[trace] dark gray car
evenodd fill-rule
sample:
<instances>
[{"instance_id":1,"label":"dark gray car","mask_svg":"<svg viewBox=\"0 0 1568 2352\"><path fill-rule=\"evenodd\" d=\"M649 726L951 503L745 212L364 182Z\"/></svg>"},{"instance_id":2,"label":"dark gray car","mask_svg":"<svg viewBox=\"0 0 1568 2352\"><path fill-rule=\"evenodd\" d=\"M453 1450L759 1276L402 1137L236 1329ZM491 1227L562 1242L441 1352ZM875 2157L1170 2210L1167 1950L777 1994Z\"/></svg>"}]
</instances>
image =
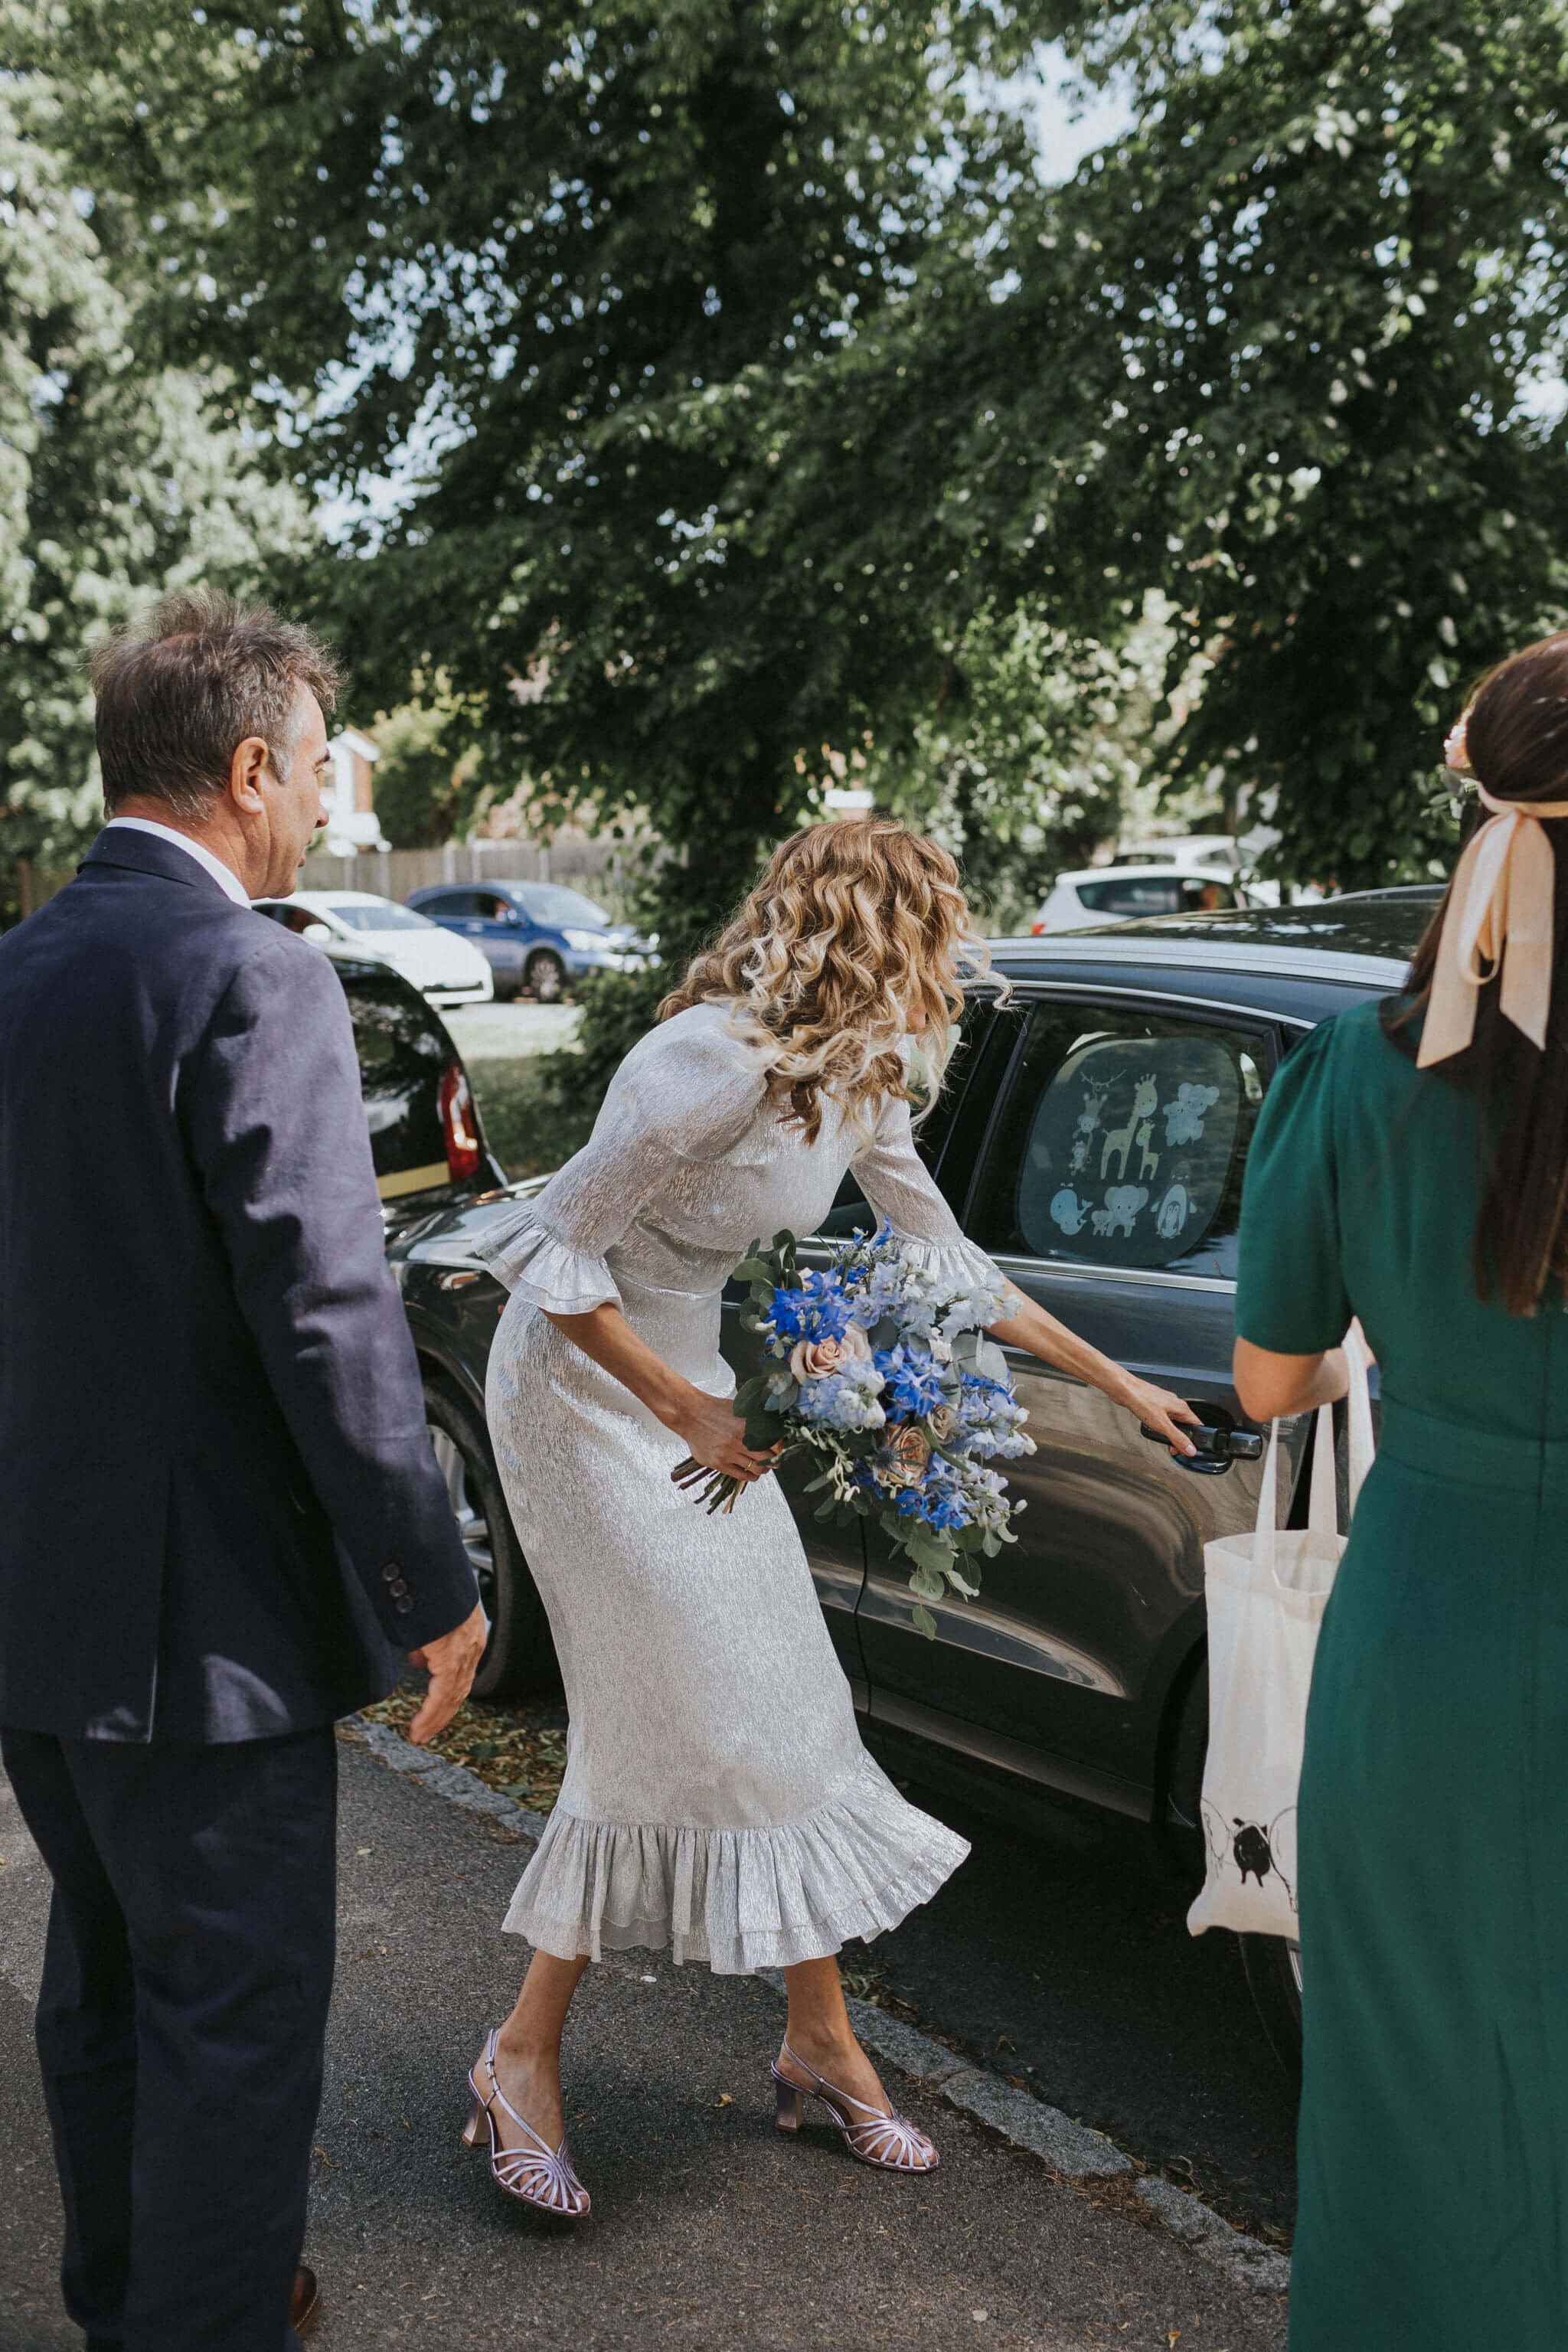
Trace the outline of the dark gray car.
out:
<instances>
[{"instance_id":1,"label":"dark gray car","mask_svg":"<svg viewBox=\"0 0 1568 2352\"><path fill-rule=\"evenodd\" d=\"M1207 1724L1202 1550L1211 1537L1251 1525L1257 1507L1262 1441L1243 1417L1230 1378L1237 1221L1247 1145L1278 1062L1321 1018L1397 989L1436 897L1413 891L998 943L994 959L1013 994L972 1004L948 1087L923 1131L923 1150L966 1230L1034 1297L1105 1351L1192 1402L1208 1432L1195 1461L1179 1461L1100 1394L1026 1357L1013 1366L1038 1451L1011 1470L1028 1504L1017 1545L986 1565L980 1600L936 1606L937 1640L916 1632L906 1573L874 1525L820 1523L784 1473L831 1633L868 1727L917 1773L1016 1814L1046 1794L1081 1800L1179 1834L1194 1831ZM466 1402L478 1485L497 1496L481 1417L485 1361L503 1297L468 1253L475 1232L516 1195L508 1192L435 1213L393 1244L411 1324L433 1384ZM543 1619L498 1496L489 1533L497 1632L483 1679L489 1691L525 1687L552 1673ZM1254 1989L1278 2042L1290 2048L1300 1985L1292 1951L1268 1944L1247 1953ZM1293 1510L1300 1507L1309 1423L1286 1424ZM827 1223L830 1237L870 1214L847 1186ZM743 1370L751 1343L731 1314L728 1349Z\"/></svg>"}]
</instances>

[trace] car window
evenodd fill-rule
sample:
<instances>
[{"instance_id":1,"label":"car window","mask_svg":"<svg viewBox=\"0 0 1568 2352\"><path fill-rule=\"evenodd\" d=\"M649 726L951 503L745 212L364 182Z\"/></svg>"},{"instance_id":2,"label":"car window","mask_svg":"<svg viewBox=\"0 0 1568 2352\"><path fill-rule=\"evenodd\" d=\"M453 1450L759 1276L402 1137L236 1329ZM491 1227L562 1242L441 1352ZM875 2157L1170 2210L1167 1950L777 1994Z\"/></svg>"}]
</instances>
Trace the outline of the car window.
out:
<instances>
[{"instance_id":1,"label":"car window","mask_svg":"<svg viewBox=\"0 0 1568 2352\"><path fill-rule=\"evenodd\" d=\"M981 1171L970 1231L982 1245L994 1252L1093 1265L1234 1277L1244 1160L1271 1066L1272 1052L1264 1033L1123 1006L1053 1003L1037 1006L1004 1109Z\"/></svg>"},{"instance_id":2,"label":"car window","mask_svg":"<svg viewBox=\"0 0 1568 2352\"><path fill-rule=\"evenodd\" d=\"M971 1073L983 1059L997 1015L989 997L975 997L966 1005L937 1101L916 1127L917 1150L929 1168L938 1171L938 1181L960 1214L973 1166L973 1156L947 1150L960 1102L965 1100L964 1130L972 1126L974 1112L965 1097ZM847 1172L832 1207L818 1231L829 1239L845 1239L858 1230L871 1230L878 1221L853 1174ZM911 1058L911 1081L918 1099L923 1099L924 1079L917 1046ZM950 1163L963 1159L956 1198L952 1186Z\"/></svg>"},{"instance_id":3,"label":"car window","mask_svg":"<svg viewBox=\"0 0 1568 2352\"><path fill-rule=\"evenodd\" d=\"M321 920L319 916L309 908L284 901L267 901L258 905L255 910L296 934L301 934L311 925Z\"/></svg>"},{"instance_id":4,"label":"car window","mask_svg":"<svg viewBox=\"0 0 1568 2352\"><path fill-rule=\"evenodd\" d=\"M450 919L471 915L476 912L476 894L471 891L448 891L419 898L417 910L431 919Z\"/></svg>"},{"instance_id":5,"label":"car window","mask_svg":"<svg viewBox=\"0 0 1568 2352\"><path fill-rule=\"evenodd\" d=\"M366 903L353 901L327 901L328 911L348 929L363 933L375 933L431 928L428 915L389 900Z\"/></svg>"},{"instance_id":6,"label":"car window","mask_svg":"<svg viewBox=\"0 0 1568 2352\"><path fill-rule=\"evenodd\" d=\"M586 897L565 887L548 884L516 885L514 894L536 922L555 926L569 925L605 929L611 921L606 910Z\"/></svg>"},{"instance_id":7,"label":"car window","mask_svg":"<svg viewBox=\"0 0 1568 2352\"><path fill-rule=\"evenodd\" d=\"M449 1179L438 1096L442 1076L456 1055L446 1028L413 988L365 968L340 971L353 1017L365 1109L378 1187L384 1197L396 1197L399 1192L446 1184Z\"/></svg>"},{"instance_id":8,"label":"car window","mask_svg":"<svg viewBox=\"0 0 1568 2352\"><path fill-rule=\"evenodd\" d=\"M1121 918L1214 911L1235 908L1238 902L1235 890L1213 876L1194 873L1175 876L1139 877L1127 875L1113 880L1079 882L1075 887L1080 902L1089 911Z\"/></svg>"}]
</instances>

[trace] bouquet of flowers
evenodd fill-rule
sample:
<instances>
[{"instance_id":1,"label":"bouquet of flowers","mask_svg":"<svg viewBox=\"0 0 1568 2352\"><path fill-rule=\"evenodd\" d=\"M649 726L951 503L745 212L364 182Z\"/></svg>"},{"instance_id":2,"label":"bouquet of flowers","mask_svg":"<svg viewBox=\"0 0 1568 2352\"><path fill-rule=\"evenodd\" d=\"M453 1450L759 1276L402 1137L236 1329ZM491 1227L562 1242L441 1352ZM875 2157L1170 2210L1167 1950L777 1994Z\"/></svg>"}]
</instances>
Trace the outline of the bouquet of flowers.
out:
<instances>
[{"instance_id":1,"label":"bouquet of flowers","mask_svg":"<svg viewBox=\"0 0 1568 2352\"><path fill-rule=\"evenodd\" d=\"M736 1274L751 1286L742 1323L761 1335L773 1366L740 1387L733 1403L752 1450L779 1449L777 1460L804 1450L821 1457L821 1469L806 1489L825 1495L816 1516L873 1516L910 1561L915 1625L932 1638L936 1622L924 1604L952 1591L974 1598L980 1560L1016 1538L1009 1524L1025 1504L1012 1500L994 1462L1035 1451L1004 1364L996 1374L982 1368L982 1331L1005 1310L1002 1295L991 1286L958 1292L918 1262L885 1224L835 1249L826 1268L798 1268L796 1238L784 1230L766 1251L755 1242ZM715 1472L700 1489L710 1510L731 1508L744 1482ZM674 1475L696 1484L701 1466L688 1459Z\"/></svg>"}]
</instances>

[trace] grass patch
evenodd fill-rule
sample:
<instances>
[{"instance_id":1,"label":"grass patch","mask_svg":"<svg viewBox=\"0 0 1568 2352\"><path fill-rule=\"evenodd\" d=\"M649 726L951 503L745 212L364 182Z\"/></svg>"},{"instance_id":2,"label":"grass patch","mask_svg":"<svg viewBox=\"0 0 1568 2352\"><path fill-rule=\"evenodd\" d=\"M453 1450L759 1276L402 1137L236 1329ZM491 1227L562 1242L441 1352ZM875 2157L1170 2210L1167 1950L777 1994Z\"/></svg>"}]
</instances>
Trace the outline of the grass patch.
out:
<instances>
[{"instance_id":1,"label":"grass patch","mask_svg":"<svg viewBox=\"0 0 1568 2352\"><path fill-rule=\"evenodd\" d=\"M580 1084L574 1084L569 1052L508 1058L476 1058L468 1064L469 1076L489 1146L511 1180L552 1171L582 1148L591 1130L598 1104Z\"/></svg>"}]
</instances>

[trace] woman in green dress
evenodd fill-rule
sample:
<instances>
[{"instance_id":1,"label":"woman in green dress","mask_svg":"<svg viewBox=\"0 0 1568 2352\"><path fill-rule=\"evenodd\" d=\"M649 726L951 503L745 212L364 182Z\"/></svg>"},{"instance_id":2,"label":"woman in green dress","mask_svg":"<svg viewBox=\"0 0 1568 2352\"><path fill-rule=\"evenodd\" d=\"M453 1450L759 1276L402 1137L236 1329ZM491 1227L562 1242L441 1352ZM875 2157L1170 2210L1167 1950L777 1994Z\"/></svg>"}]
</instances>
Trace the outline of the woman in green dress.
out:
<instances>
[{"instance_id":1,"label":"woman in green dress","mask_svg":"<svg viewBox=\"0 0 1568 2352\"><path fill-rule=\"evenodd\" d=\"M1305 2020L1300 2210L1292 2289L1291 2352L1562 2352L1568 2341L1568 632L1520 653L1484 682L1450 743L1450 765L1468 764L1490 818L1468 847L1401 997L1328 1021L1290 1054L1270 1088L1251 1153L1242 1221L1236 1381L1255 1416L1296 1412L1344 1393L1342 1335L1358 1316L1382 1370L1382 1433L1317 1650L1300 1801L1300 1900Z\"/></svg>"}]
</instances>

